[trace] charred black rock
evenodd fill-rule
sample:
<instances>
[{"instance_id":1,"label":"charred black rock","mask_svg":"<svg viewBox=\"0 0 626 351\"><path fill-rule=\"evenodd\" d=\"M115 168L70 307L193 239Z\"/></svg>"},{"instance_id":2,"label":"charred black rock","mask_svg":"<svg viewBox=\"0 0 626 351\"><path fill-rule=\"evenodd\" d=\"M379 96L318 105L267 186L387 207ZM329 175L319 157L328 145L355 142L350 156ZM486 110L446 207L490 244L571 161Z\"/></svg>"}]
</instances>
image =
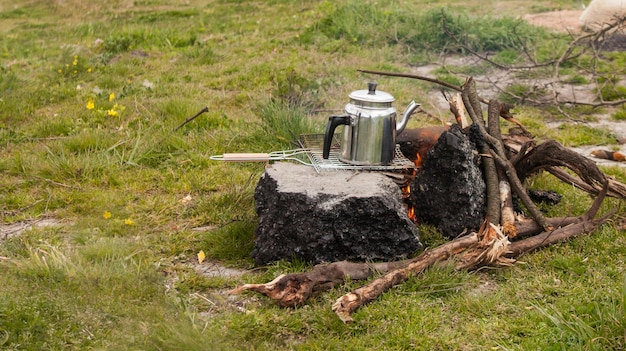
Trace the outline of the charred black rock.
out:
<instances>
[{"instance_id":1,"label":"charred black rock","mask_svg":"<svg viewBox=\"0 0 626 351\"><path fill-rule=\"evenodd\" d=\"M554 191L529 189L528 192L530 198L535 202L540 203L544 203L548 205L556 205L562 200L562 195Z\"/></svg>"},{"instance_id":2,"label":"charred black rock","mask_svg":"<svg viewBox=\"0 0 626 351\"><path fill-rule=\"evenodd\" d=\"M261 178L255 191L256 209L258 216L258 224L252 256L257 264L261 265L284 259L289 260L296 258L312 263L331 262L342 260L364 261L369 260L393 260L405 258L421 248L417 228L408 217L406 209L403 204L400 188L388 177L376 172L364 172L356 173L344 171L316 173L311 167L278 161L270 166Z\"/></svg>"},{"instance_id":3,"label":"charred black rock","mask_svg":"<svg viewBox=\"0 0 626 351\"><path fill-rule=\"evenodd\" d=\"M478 229L485 218L486 200L486 187L480 167L478 163L479 157L476 147L456 124L447 131L442 134L433 148L429 150L423 162L423 167L411 184L411 194L409 200L414 207L416 216L420 222L435 225L447 238L454 238L460 234L466 229Z\"/></svg>"}]
</instances>

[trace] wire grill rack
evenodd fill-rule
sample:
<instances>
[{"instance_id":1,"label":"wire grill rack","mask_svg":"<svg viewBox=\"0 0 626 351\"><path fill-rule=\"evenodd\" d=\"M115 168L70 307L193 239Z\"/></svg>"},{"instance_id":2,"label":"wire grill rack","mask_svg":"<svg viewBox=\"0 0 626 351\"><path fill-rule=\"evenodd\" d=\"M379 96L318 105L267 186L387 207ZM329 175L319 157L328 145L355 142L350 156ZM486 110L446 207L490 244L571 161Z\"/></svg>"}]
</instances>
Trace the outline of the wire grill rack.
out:
<instances>
[{"instance_id":1,"label":"wire grill rack","mask_svg":"<svg viewBox=\"0 0 626 351\"><path fill-rule=\"evenodd\" d=\"M396 144L395 156L391 164L385 165L356 165L347 163L339 160L340 146L338 135L334 135L330 150L328 159L324 159L322 155L324 136L323 134L305 134L300 136L299 143L301 147L307 151L306 153L310 160L312 165L318 173L325 171L352 170L375 171L392 171L412 169L415 168L415 164L404 156Z\"/></svg>"}]
</instances>

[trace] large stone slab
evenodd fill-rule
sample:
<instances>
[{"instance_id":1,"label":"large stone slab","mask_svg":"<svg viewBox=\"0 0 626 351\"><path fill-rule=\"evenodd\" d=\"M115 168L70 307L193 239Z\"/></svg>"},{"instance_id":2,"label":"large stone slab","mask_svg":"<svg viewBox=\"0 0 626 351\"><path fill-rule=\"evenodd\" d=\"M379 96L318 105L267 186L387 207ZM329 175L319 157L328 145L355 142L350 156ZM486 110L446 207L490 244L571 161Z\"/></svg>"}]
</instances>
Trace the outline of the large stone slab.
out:
<instances>
[{"instance_id":1,"label":"large stone slab","mask_svg":"<svg viewBox=\"0 0 626 351\"><path fill-rule=\"evenodd\" d=\"M392 260L405 258L421 248L417 228L408 217L399 186L386 176L376 172L362 172L342 171L317 173L312 167L284 162L276 162L269 166L259 181L255 191L256 209L259 218L254 248L252 255L257 264L261 265L283 259L299 259L314 263L329 262L344 260L360 261L373 260Z\"/></svg>"}]
</instances>

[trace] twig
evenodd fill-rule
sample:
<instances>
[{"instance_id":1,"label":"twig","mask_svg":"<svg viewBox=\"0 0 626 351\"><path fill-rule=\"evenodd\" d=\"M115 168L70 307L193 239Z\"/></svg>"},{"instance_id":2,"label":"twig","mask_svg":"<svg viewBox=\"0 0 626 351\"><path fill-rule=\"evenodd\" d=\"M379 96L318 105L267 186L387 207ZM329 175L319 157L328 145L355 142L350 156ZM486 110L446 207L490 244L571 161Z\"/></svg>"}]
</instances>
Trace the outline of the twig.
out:
<instances>
[{"instance_id":1,"label":"twig","mask_svg":"<svg viewBox=\"0 0 626 351\"><path fill-rule=\"evenodd\" d=\"M30 175L33 177L42 180L51 184L70 189L82 189L79 187L77 187L69 185L62 183L46 178L35 175Z\"/></svg>"},{"instance_id":2,"label":"twig","mask_svg":"<svg viewBox=\"0 0 626 351\"><path fill-rule=\"evenodd\" d=\"M417 75L400 73L386 72L358 69L357 72L387 76L399 77L415 79L421 80L437 84L456 91L460 92L463 90L459 87L440 80L433 78ZM481 98L481 102L487 103L487 100Z\"/></svg>"},{"instance_id":3,"label":"twig","mask_svg":"<svg viewBox=\"0 0 626 351\"><path fill-rule=\"evenodd\" d=\"M209 110L208 106L206 106L196 114L195 115L188 118L185 121L175 128L172 130L175 132L202 114L209 111Z\"/></svg>"}]
</instances>

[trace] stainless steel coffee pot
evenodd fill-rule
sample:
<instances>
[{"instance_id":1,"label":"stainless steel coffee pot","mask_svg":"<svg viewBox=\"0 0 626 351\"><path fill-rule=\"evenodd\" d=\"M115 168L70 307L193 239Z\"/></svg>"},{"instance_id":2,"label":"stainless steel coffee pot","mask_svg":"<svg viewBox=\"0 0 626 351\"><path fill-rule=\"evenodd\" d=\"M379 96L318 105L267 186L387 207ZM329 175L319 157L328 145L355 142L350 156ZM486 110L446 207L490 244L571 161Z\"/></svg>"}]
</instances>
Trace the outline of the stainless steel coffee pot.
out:
<instances>
[{"instance_id":1,"label":"stainless steel coffee pot","mask_svg":"<svg viewBox=\"0 0 626 351\"><path fill-rule=\"evenodd\" d=\"M400 134L404 129L411 115L420 105L412 101L405 110L400 122L396 123L396 110L392 105L394 98L391 94L376 90L377 84L372 82L368 84L368 90L360 90L352 92L349 96L350 101L345 107L345 114L338 116L330 116L324 136L323 158L328 159L335 130L337 126L344 125L343 135L340 141L340 149L339 160L350 164L361 165L387 165L393 161L395 154L396 135Z\"/></svg>"}]
</instances>

